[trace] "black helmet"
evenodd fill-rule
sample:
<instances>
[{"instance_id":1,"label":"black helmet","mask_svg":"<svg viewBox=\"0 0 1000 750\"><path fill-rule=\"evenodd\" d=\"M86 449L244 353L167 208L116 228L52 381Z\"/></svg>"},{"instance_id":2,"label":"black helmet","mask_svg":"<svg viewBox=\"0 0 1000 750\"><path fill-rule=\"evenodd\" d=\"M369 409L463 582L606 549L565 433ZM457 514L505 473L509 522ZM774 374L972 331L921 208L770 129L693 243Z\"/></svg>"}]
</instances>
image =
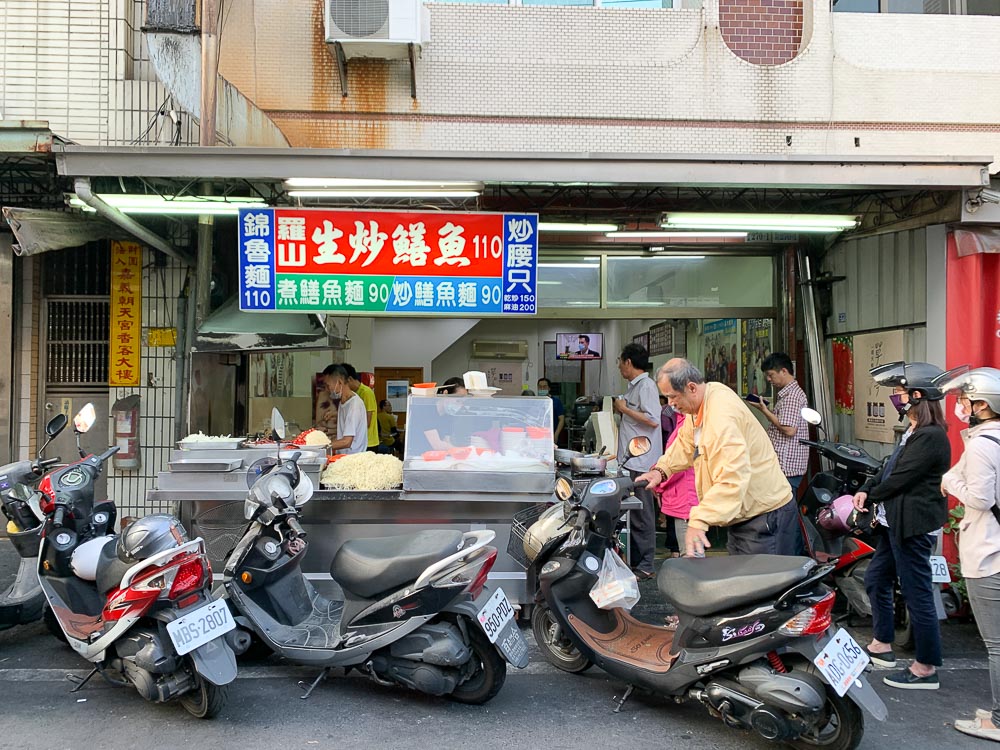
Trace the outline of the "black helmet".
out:
<instances>
[{"instance_id":1,"label":"black helmet","mask_svg":"<svg viewBox=\"0 0 1000 750\"><path fill-rule=\"evenodd\" d=\"M870 370L870 374L877 384L889 387L905 387L910 398L913 402L921 398L932 401L941 400L944 396L944 391L939 387L938 378L944 373L941 368L926 362L915 362L909 363L899 361L877 366ZM915 395L915 391L921 394L919 398Z\"/></svg>"},{"instance_id":2,"label":"black helmet","mask_svg":"<svg viewBox=\"0 0 1000 750\"><path fill-rule=\"evenodd\" d=\"M122 562L131 563L147 559L156 554L179 546L187 542L188 538L185 530L176 517L165 514L155 514L134 521L123 530L117 542L117 556Z\"/></svg>"}]
</instances>

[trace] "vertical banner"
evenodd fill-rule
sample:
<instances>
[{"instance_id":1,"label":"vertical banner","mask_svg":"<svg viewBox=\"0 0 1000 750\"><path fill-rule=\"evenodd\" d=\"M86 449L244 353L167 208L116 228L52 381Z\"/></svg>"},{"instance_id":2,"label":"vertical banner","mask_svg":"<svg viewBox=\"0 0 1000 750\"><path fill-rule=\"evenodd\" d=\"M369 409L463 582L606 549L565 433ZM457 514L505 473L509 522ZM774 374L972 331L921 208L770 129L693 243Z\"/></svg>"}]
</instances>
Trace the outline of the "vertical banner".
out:
<instances>
[{"instance_id":1,"label":"vertical banner","mask_svg":"<svg viewBox=\"0 0 1000 750\"><path fill-rule=\"evenodd\" d=\"M859 335L853 338L855 408L855 434L858 439L887 443L895 443L894 427L898 422L898 414L890 402L891 388L876 386L870 375L870 370L876 366L903 360L904 336L902 329L878 333Z\"/></svg>"},{"instance_id":2,"label":"vertical banner","mask_svg":"<svg viewBox=\"0 0 1000 750\"><path fill-rule=\"evenodd\" d=\"M743 371L741 391L743 395L755 394L760 395L768 394L770 387L764 378L762 367L763 360L772 352L771 346L773 321L769 319L743 319L742 324L742 351Z\"/></svg>"},{"instance_id":3,"label":"vertical banner","mask_svg":"<svg viewBox=\"0 0 1000 750\"><path fill-rule=\"evenodd\" d=\"M706 322L703 328L704 364L704 373L707 380L722 382L734 390L738 389L739 345L739 331L737 318L712 320Z\"/></svg>"},{"instance_id":4,"label":"vertical banner","mask_svg":"<svg viewBox=\"0 0 1000 750\"><path fill-rule=\"evenodd\" d=\"M854 388L854 368L853 339L849 336L834 337L832 344L833 364L835 411L839 414L853 415L855 399Z\"/></svg>"},{"instance_id":5,"label":"vertical banner","mask_svg":"<svg viewBox=\"0 0 1000 750\"><path fill-rule=\"evenodd\" d=\"M113 387L131 387L140 385L141 307L141 247L138 243L114 241L111 248L110 328L109 333L109 385Z\"/></svg>"}]
</instances>

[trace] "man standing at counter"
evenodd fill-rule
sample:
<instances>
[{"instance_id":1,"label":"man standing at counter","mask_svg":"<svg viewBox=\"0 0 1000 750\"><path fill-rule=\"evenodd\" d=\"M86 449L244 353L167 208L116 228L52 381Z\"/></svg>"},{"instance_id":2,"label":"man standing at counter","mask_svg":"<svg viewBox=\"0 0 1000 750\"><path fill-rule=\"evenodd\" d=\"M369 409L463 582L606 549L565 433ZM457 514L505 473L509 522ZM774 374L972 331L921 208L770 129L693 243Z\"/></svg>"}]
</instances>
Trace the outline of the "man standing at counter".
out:
<instances>
[{"instance_id":1,"label":"man standing at counter","mask_svg":"<svg viewBox=\"0 0 1000 750\"><path fill-rule=\"evenodd\" d=\"M324 384L334 399L340 399L337 415L338 438L331 443L331 449L341 454L349 454L365 452L368 444L368 431L365 406L360 397L348 386L349 374L343 365L331 365L323 370Z\"/></svg>"},{"instance_id":2,"label":"man standing at counter","mask_svg":"<svg viewBox=\"0 0 1000 750\"><path fill-rule=\"evenodd\" d=\"M618 460L634 479L648 471L662 452L659 396L656 386L647 373L651 366L647 350L639 344L625 345L618 360L619 373L629 384L625 395L614 400L613 409L622 416L618 432ZM656 503L652 490L648 487L636 489L635 496L643 502L643 509L630 514L631 565L639 581L654 578ZM638 435L650 438L651 450L644 455L624 461L629 441Z\"/></svg>"},{"instance_id":3,"label":"man standing at counter","mask_svg":"<svg viewBox=\"0 0 1000 750\"><path fill-rule=\"evenodd\" d=\"M366 412L367 450L376 452L379 444L378 427L376 416L377 408L377 401L373 390L359 380L357 370L350 364L345 363L343 366L347 374L347 384L350 390L359 396Z\"/></svg>"}]
</instances>

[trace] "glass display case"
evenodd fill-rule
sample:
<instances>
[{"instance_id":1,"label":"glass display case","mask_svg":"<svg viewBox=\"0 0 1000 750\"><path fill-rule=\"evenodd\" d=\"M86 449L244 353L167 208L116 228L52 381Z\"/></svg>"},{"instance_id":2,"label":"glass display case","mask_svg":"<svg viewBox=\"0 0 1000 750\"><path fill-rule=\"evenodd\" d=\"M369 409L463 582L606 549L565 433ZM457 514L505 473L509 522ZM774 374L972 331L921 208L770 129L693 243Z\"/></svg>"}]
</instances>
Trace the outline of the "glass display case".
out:
<instances>
[{"instance_id":1,"label":"glass display case","mask_svg":"<svg viewBox=\"0 0 1000 750\"><path fill-rule=\"evenodd\" d=\"M492 493L543 493L553 491L555 473L552 399L545 397L511 397L443 396L421 397L411 395L408 400L407 429L402 486L408 491L442 491Z\"/></svg>"}]
</instances>

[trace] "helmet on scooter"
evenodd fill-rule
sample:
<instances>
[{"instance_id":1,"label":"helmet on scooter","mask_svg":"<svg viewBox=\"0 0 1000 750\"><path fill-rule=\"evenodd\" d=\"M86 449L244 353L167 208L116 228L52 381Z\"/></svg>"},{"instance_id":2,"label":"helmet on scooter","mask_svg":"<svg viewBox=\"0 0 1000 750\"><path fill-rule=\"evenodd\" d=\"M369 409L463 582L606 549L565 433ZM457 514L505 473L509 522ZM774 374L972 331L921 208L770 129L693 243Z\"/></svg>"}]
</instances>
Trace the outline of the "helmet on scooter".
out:
<instances>
[{"instance_id":1,"label":"helmet on scooter","mask_svg":"<svg viewBox=\"0 0 1000 750\"><path fill-rule=\"evenodd\" d=\"M970 370L966 367L952 369L939 378L940 389L945 393L965 397L973 401L985 401L993 413L1000 414L1000 370L990 367L983 367Z\"/></svg>"},{"instance_id":2,"label":"helmet on scooter","mask_svg":"<svg viewBox=\"0 0 1000 750\"><path fill-rule=\"evenodd\" d=\"M546 544L557 536L571 532L571 525L566 523L566 510L565 503L559 502L545 510L539 518L527 530L524 534L523 543L523 549L528 562L532 564Z\"/></svg>"},{"instance_id":3,"label":"helmet on scooter","mask_svg":"<svg viewBox=\"0 0 1000 750\"><path fill-rule=\"evenodd\" d=\"M817 522L820 527L834 534L843 535L851 533L854 528L854 520L856 513L851 495L843 495L833 500L830 504L820 510L817 516Z\"/></svg>"},{"instance_id":4,"label":"helmet on scooter","mask_svg":"<svg viewBox=\"0 0 1000 750\"><path fill-rule=\"evenodd\" d=\"M147 559L156 554L179 546L189 541L186 531L178 520L173 516L165 514L155 514L137 520L126 526L119 537L116 550L117 556L122 562L133 563Z\"/></svg>"},{"instance_id":5,"label":"helmet on scooter","mask_svg":"<svg viewBox=\"0 0 1000 750\"><path fill-rule=\"evenodd\" d=\"M906 387L910 399L915 401L921 398L933 401L943 399L944 391L939 387L937 380L943 373L941 368L926 362L914 362L910 363L899 361L875 367L869 371L876 384L889 387Z\"/></svg>"}]
</instances>

